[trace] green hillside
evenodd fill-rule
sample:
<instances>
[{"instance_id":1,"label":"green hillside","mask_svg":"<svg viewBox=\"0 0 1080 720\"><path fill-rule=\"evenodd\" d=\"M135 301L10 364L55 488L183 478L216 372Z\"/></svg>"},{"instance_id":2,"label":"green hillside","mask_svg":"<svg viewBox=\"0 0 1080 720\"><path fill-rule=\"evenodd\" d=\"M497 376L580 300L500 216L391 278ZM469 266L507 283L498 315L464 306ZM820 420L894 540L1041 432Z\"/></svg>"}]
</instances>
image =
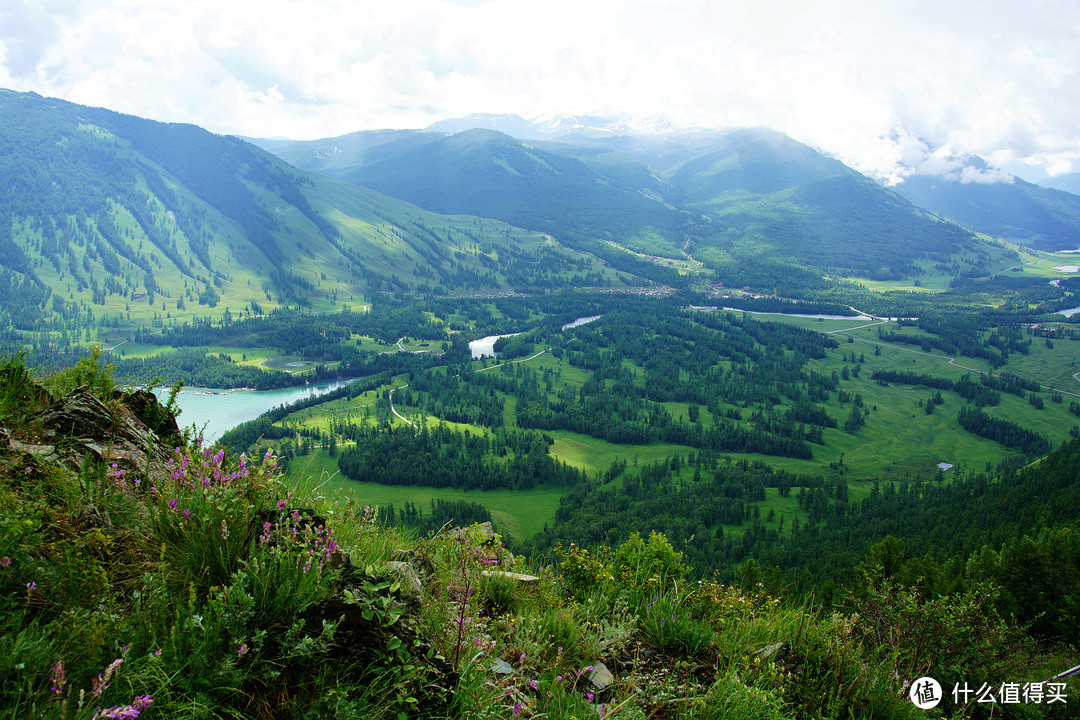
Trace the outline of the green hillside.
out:
<instances>
[{"instance_id":1,"label":"green hillside","mask_svg":"<svg viewBox=\"0 0 1080 720\"><path fill-rule=\"evenodd\" d=\"M1063 249L1075 249L1080 241L1080 197L1070 192L1041 187L1013 177L1012 182L980 183L930 176L915 176L907 179L895 188L897 192L926 208L951 218L974 231L1014 240L1028 246L1051 252Z\"/></svg>"},{"instance_id":2,"label":"green hillside","mask_svg":"<svg viewBox=\"0 0 1080 720\"><path fill-rule=\"evenodd\" d=\"M8 189L0 201L0 302L6 326L24 333L49 328L48 339L64 346L87 341L109 341L120 332L141 326L161 328L195 317L257 315L285 305L322 310L364 306L374 299L523 290L545 290L568 284L607 286L619 282L598 259L567 249L549 237L487 219L441 216L339 180L297 171L266 152L236 138L218 136L193 126L164 124L6 90L0 94L0 182Z\"/></svg>"},{"instance_id":3,"label":"green hillside","mask_svg":"<svg viewBox=\"0 0 1080 720\"><path fill-rule=\"evenodd\" d=\"M764 253L835 273L875 279L894 279L918 273L919 262L942 261L962 251L980 252L980 242L970 233L919 210L908 201L840 163L778 133L765 130L740 130L721 137L713 148L689 158L664 174L686 206L712 213L723 228L724 248L734 257Z\"/></svg>"}]
</instances>

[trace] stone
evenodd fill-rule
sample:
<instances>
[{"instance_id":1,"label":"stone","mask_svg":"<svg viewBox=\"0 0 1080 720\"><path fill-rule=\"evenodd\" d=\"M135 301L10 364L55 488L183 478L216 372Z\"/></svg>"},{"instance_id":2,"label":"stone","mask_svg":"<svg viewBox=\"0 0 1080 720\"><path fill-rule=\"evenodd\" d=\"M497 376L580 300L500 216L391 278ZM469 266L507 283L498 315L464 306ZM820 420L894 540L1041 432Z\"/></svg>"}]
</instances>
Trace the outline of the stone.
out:
<instances>
[{"instance_id":1,"label":"stone","mask_svg":"<svg viewBox=\"0 0 1080 720\"><path fill-rule=\"evenodd\" d=\"M484 543L494 540L495 532L492 524L489 520L485 522L466 527L455 527L450 530L450 535L460 542L465 542L472 538L476 538L479 542Z\"/></svg>"},{"instance_id":2,"label":"stone","mask_svg":"<svg viewBox=\"0 0 1080 720\"><path fill-rule=\"evenodd\" d=\"M779 660L786 656L791 646L785 642L779 642L767 646L756 651L749 652L751 656L765 660Z\"/></svg>"},{"instance_id":3,"label":"stone","mask_svg":"<svg viewBox=\"0 0 1080 720\"><path fill-rule=\"evenodd\" d=\"M45 440L52 444L54 452L34 452L40 456L54 456L73 470L82 470L84 457L88 454L108 464L115 463L126 470L142 473L149 469L149 479L154 482L168 478L166 463L174 456L174 446L162 439L128 406L129 401L139 407L142 413L156 417L159 427L169 427L170 414L153 398L141 396L132 401L125 392L115 396L108 405L95 398L84 385L29 419L31 424L38 423L45 431ZM175 427L174 417L171 427Z\"/></svg>"},{"instance_id":4,"label":"stone","mask_svg":"<svg viewBox=\"0 0 1080 720\"><path fill-rule=\"evenodd\" d=\"M520 583L525 584L539 583L540 577L522 573L502 571L482 571L481 575L488 577L496 577L494 576L507 577L516 580Z\"/></svg>"},{"instance_id":5,"label":"stone","mask_svg":"<svg viewBox=\"0 0 1080 720\"><path fill-rule=\"evenodd\" d=\"M387 570L397 576L401 583L402 587L415 595L421 595L423 587L420 579L414 568L405 562L399 561L391 561L386 563Z\"/></svg>"},{"instance_id":6,"label":"stone","mask_svg":"<svg viewBox=\"0 0 1080 720\"><path fill-rule=\"evenodd\" d=\"M603 662L596 662L592 664L593 670L586 675L596 690L602 692L612 684L615 679L613 675Z\"/></svg>"},{"instance_id":7,"label":"stone","mask_svg":"<svg viewBox=\"0 0 1080 720\"><path fill-rule=\"evenodd\" d=\"M492 664L491 668L496 674L511 675L515 673L514 669L505 661L501 659L495 659Z\"/></svg>"}]
</instances>

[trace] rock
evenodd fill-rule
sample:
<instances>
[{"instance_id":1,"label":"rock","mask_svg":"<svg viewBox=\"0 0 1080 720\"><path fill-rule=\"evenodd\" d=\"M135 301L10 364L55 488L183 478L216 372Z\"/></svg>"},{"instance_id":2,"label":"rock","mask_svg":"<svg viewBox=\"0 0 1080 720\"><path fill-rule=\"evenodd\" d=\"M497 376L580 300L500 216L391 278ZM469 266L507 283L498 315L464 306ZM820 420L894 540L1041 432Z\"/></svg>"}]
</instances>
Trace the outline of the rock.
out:
<instances>
[{"instance_id":1,"label":"rock","mask_svg":"<svg viewBox=\"0 0 1080 720\"><path fill-rule=\"evenodd\" d=\"M471 539L475 539L482 543L486 543L494 540L495 536L495 532L492 524L489 520L485 522L466 527L455 527L450 530L451 536L463 543Z\"/></svg>"},{"instance_id":2,"label":"rock","mask_svg":"<svg viewBox=\"0 0 1080 720\"><path fill-rule=\"evenodd\" d=\"M748 651L751 656L765 660L779 660L786 656L791 646L785 642L774 643L756 651Z\"/></svg>"},{"instance_id":3,"label":"rock","mask_svg":"<svg viewBox=\"0 0 1080 720\"><path fill-rule=\"evenodd\" d=\"M421 581L431 576L434 572L434 567L430 558L425 554L412 549L398 550L393 551L393 556L398 560L405 562L414 570Z\"/></svg>"},{"instance_id":4,"label":"rock","mask_svg":"<svg viewBox=\"0 0 1080 720\"><path fill-rule=\"evenodd\" d=\"M58 460L73 470L82 470L84 456L88 454L110 464L115 463L126 470L142 473L149 469L151 482L167 479L166 463L174 456L174 446L161 438L127 405L131 401L143 414L157 417L159 426L169 427L169 423L161 418L172 417L148 392L133 401L125 394L121 394L107 405L93 396L86 387L81 387L45 410L31 416L30 422L39 424L45 431L45 440L50 442ZM35 454L49 455L42 446Z\"/></svg>"},{"instance_id":5,"label":"rock","mask_svg":"<svg viewBox=\"0 0 1080 720\"><path fill-rule=\"evenodd\" d=\"M340 549L336 549L331 552L327 561L327 566L332 569L346 569L351 567L351 559L349 553Z\"/></svg>"},{"instance_id":6,"label":"rock","mask_svg":"<svg viewBox=\"0 0 1080 720\"><path fill-rule=\"evenodd\" d=\"M159 403L156 395L144 388L130 393L119 391L115 391L111 397L123 404L138 418L160 438L164 440L181 436L175 416Z\"/></svg>"},{"instance_id":7,"label":"rock","mask_svg":"<svg viewBox=\"0 0 1080 720\"><path fill-rule=\"evenodd\" d=\"M539 582L540 578L536 576L520 573L501 571L482 571L481 575L489 577L493 577L498 576L511 578L523 584L530 584Z\"/></svg>"},{"instance_id":8,"label":"rock","mask_svg":"<svg viewBox=\"0 0 1080 720\"><path fill-rule=\"evenodd\" d=\"M386 563L387 570L398 577L401 582L402 587L406 589L411 593L415 595L421 595L423 587L421 581L415 569L405 562L397 561L391 561Z\"/></svg>"},{"instance_id":9,"label":"rock","mask_svg":"<svg viewBox=\"0 0 1080 720\"><path fill-rule=\"evenodd\" d=\"M491 668L496 674L511 675L515 673L514 669L505 661L501 659L495 659L492 664Z\"/></svg>"},{"instance_id":10,"label":"rock","mask_svg":"<svg viewBox=\"0 0 1080 720\"><path fill-rule=\"evenodd\" d=\"M592 665L593 670L586 675L596 690L601 692L611 685L615 679L613 675L603 662L596 662Z\"/></svg>"}]
</instances>

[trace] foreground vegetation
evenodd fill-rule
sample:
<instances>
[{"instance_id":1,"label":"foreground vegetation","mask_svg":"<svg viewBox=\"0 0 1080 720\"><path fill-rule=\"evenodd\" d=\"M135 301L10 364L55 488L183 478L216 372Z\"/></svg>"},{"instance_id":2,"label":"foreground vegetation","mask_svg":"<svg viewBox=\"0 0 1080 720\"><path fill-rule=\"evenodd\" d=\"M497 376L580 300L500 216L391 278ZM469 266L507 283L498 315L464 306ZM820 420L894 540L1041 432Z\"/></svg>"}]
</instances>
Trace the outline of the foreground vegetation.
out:
<instances>
[{"instance_id":1,"label":"foreground vegetation","mask_svg":"<svg viewBox=\"0 0 1080 720\"><path fill-rule=\"evenodd\" d=\"M106 371L88 361L51 377L33 378L18 359L0 367L0 421L8 429L0 456L0 582L0 701L10 717L519 718L926 717L906 699L909 682L929 673L947 689L942 711L950 717L985 717L992 705L955 701L948 689L959 683L1028 688L1070 665L1066 647L1000 608L1001 579L987 570L945 595L929 595L896 574L895 554L880 546L863 560L858 581L828 606L766 592L751 563L732 584L690 579L686 559L663 534L631 535L613 548L592 553L579 546L558 546L548 558L513 557L487 528L440 529L425 535L385 526L379 508L323 499L280 482L273 455L255 461L181 436L166 409L114 390ZM1043 702L1011 705L1009 713L1054 717L1067 711L1076 687L1063 681L1043 686ZM1053 550L1075 565L1076 531L1057 540ZM147 429L145 456L125 444L123 433ZM1080 447L1058 450L1054 462L1075 463Z\"/></svg>"}]
</instances>

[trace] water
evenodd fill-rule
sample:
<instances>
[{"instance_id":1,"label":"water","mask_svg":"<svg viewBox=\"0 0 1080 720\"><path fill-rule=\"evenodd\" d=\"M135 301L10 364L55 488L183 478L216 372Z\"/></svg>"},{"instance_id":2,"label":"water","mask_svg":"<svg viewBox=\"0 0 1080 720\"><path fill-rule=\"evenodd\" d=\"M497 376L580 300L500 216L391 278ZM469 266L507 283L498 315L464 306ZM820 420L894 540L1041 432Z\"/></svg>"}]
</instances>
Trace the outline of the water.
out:
<instances>
[{"instance_id":1,"label":"water","mask_svg":"<svg viewBox=\"0 0 1080 720\"><path fill-rule=\"evenodd\" d=\"M469 345L472 360L478 360L484 357L495 357L496 355L493 347L498 338L515 336L521 333L509 333L511 334L489 336L470 342Z\"/></svg>"},{"instance_id":2,"label":"water","mask_svg":"<svg viewBox=\"0 0 1080 720\"><path fill-rule=\"evenodd\" d=\"M320 384L266 391L246 390L222 390L193 387L185 387L178 396L176 403L181 412L176 421L183 428L194 424L208 442L215 440L228 430L243 422L255 419L264 412L283 404L288 404L312 395L323 394L347 384L352 380L340 380ZM154 389L155 393L164 403L170 390L167 386Z\"/></svg>"},{"instance_id":3,"label":"water","mask_svg":"<svg viewBox=\"0 0 1080 720\"><path fill-rule=\"evenodd\" d=\"M488 336L477 340L471 341L469 345L472 360L478 360L484 357L497 357L493 347L498 338L515 336L521 333L511 333L509 334ZM578 318L570 323L564 324L561 328L563 331L596 321L602 316L598 315Z\"/></svg>"},{"instance_id":4,"label":"water","mask_svg":"<svg viewBox=\"0 0 1080 720\"><path fill-rule=\"evenodd\" d=\"M1056 314L1060 314L1066 316L1064 317L1070 318L1076 314L1080 313L1080 307L1076 307L1072 308L1058 311Z\"/></svg>"},{"instance_id":5,"label":"water","mask_svg":"<svg viewBox=\"0 0 1080 720\"><path fill-rule=\"evenodd\" d=\"M1074 265L1061 265L1059 266L1055 266L1051 269L1062 273L1066 273L1070 274L1080 272L1080 266Z\"/></svg>"},{"instance_id":6,"label":"water","mask_svg":"<svg viewBox=\"0 0 1080 720\"><path fill-rule=\"evenodd\" d=\"M563 331L581 326L595 321L601 318L603 316L602 315L582 317L575 320L562 326L561 329Z\"/></svg>"}]
</instances>

